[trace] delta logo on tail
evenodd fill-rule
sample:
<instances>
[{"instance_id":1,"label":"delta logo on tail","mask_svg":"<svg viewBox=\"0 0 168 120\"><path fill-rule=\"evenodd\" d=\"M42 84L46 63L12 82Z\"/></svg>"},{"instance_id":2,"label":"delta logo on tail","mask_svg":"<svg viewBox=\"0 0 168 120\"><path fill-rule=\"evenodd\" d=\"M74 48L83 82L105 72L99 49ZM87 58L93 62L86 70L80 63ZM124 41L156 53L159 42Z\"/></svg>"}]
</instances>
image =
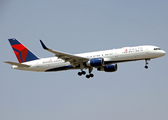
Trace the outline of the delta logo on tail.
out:
<instances>
[{"instance_id":1,"label":"delta logo on tail","mask_svg":"<svg viewBox=\"0 0 168 120\"><path fill-rule=\"evenodd\" d=\"M17 40L15 39L9 39L9 41L17 58L20 64L21 63L26 62L38 59L39 58L30 51L22 44Z\"/></svg>"}]
</instances>

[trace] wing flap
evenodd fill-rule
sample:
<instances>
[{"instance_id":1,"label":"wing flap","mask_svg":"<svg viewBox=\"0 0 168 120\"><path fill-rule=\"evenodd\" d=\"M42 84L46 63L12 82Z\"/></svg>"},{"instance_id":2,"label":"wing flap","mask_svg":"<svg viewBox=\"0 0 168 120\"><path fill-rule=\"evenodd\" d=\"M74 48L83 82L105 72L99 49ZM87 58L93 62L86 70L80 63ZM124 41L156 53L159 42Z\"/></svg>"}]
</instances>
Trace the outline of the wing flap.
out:
<instances>
[{"instance_id":1,"label":"wing flap","mask_svg":"<svg viewBox=\"0 0 168 120\"><path fill-rule=\"evenodd\" d=\"M31 67L28 65L22 64L13 62L7 61L5 61L3 62L11 65L14 65L20 67Z\"/></svg>"}]
</instances>

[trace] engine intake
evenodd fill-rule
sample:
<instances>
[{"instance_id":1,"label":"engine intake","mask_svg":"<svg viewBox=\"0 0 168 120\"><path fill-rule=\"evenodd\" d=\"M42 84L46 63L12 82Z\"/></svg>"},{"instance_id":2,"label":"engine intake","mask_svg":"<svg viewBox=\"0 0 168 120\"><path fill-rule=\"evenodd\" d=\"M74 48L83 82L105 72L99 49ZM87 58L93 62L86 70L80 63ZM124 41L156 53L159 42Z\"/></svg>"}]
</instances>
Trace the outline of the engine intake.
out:
<instances>
[{"instance_id":1,"label":"engine intake","mask_svg":"<svg viewBox=\"0 0 168 120\"><path fill-rule=\"evenodd\" d=\"M103 66L104 64L104 59L102 58L94 58L92 59L86 63L87 66L98 67L99 66Z\"/></svg>"},{"instance_id":2,"label":"engine intake","mask_svg":"<svg viewBox=\"0 0 168 120\"><path fill-rule=\"evenodd\" d=\"M113 64L109 65L97 68L98 71L113 72L117 71L117 64Z\"/></svg>"}]
</instances>

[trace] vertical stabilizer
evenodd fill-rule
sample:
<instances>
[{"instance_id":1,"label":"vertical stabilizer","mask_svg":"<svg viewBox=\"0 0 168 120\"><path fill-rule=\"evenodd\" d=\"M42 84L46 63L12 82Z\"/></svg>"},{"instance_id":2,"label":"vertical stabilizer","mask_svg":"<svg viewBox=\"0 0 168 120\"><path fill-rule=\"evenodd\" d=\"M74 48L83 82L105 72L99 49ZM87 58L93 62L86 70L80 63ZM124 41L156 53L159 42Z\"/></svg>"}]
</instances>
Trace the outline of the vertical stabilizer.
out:
<instances>
[{"instance_id":1,"label":"vertical stabilizer","mask_svg":"<svg viewBox=\"0 0 168 120\"><path fill-rule=\"evenodd\" d=\"M40 59L28 49L15 38L11 38L13 39L8 39L11 45L11 47L12 47L15 54L20 64L21 63L26 62L38 59Z\"/></svg>"}]
</instances>

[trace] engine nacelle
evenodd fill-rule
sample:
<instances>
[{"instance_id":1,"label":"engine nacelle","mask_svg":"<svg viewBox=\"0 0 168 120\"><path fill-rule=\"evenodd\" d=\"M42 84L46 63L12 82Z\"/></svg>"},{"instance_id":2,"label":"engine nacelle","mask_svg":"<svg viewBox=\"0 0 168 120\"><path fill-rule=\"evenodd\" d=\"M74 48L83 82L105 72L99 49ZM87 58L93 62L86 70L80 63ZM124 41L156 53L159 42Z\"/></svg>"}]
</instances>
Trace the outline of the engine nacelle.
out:
<instances>
[{"instance_id":1,"label":"engine nacelle","mask_svg":"<svg viewBox=\"0 0 168 120\"><path fill-rule=\"evenodd\" d=\"M92 59L86 63L87 66L98 67L99 66L103 66L104 64L104 59L102 58L94 58Z\"/></svg>"},{"instance_id":2,"label":"engine nacelle","mask_svg":"<svg viewBox=\"0 0 168 120\"><path fill-rule=\"evenodd\" d=\"M98 71L113 72L117 71L117 64L113 64L109 65L97 68Z\"/></svg>"}]
</instances>

